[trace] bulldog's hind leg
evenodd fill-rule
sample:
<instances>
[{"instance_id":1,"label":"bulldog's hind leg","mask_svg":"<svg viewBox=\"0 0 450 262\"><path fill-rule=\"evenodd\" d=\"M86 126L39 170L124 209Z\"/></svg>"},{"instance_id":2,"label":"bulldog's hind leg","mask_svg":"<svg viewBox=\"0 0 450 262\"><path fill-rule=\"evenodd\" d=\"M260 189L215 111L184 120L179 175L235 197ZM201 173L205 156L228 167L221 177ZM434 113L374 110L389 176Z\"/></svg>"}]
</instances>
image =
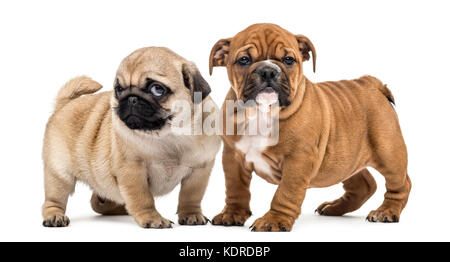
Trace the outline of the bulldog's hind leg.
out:
<instances>
[{"instance_id":1,"label":"bulldog's hind leg","mask_svg":"<svg viewBox=\"0 0 450 262\"><path fill-rule=\"evenodd\" d=\"M411 188L411 181L406 171L407 170L401 170L391 169L387 168L380 168L380 173L382 173L386 180L386 188L387 190L384 196L384 200L382 204L378 209L371 211L367 217L367 220L371 222L399 222L400 215L405 206L406 206Z\"/></svg>"},{"instance_id":2,"label":"bulldog's hind leg","mask_svg":"<svg viewBox=\"0 0 450 262\"><path fill-rule=\"evenodd\" d=\"M68 226L70 222L69 218L65 215L66 207L69 195L74 191L76 182L75 178L69 176L65 177L60 176L54 171L50 168L45 168L44 173L45 195L45 201L42 208L43 222L43 226L48 227L64 227Z\"/></svg>"},{"instance_id":3,"label":"bulldog's hind leg","mask_svg":"<svg viewBox=\"0 0 450 262\"><path fill-rule=\"evenodd\" d=\"M127 212L124 204L118 204L110 200L102 198L95 193L93 193L91 199L91 206L94 211L102 215L128 215L128 212Z\"/></svg>"},{"instance_id":4,"label":"bulldog's hind leg","mask_svg":"<svg viewBox=\"0 0 450 262\"><path fill-rule=\"evenodd\" d=\"M364 169L359 172L343 182L343 187L345 191L344 195L338 199L330 202L325 202L320 205L316 210L320 215L329 216L340 216L358 209L375 193L377 187L374 179L370 173L367 169Z\"/></svg>"},{"instance_id":5,"label":"bulldog's hind leg","mask_svg":"<svg viewBox=\"0 0 450 262\"><path fill-rule=\"evenodd\" d=\"M379 171L385 178L386 192L384 196L384 200L381 206L377 210L371 211L367 217L367 220L371 222L398 222L400 218L400 215L407 203L411 187L411 181L407 173L407 156L406 147L400 132L396 132L394 139L387 139L383 141L379 141L376 150L376 156L374 160L375 163L373 167Z\"/></svg>"}]
</instances>

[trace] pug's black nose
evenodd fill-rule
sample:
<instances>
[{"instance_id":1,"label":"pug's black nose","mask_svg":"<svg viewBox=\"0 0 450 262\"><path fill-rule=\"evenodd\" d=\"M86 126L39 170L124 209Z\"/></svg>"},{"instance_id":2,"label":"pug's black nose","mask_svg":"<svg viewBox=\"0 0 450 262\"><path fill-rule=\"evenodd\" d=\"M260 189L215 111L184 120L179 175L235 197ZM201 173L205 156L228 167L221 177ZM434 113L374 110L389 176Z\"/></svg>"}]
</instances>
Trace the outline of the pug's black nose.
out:
<instances>
[{"instance_id":1,"label":"pug's black nose","mask_svg":"<svg viewBox=\"0 0 450 262\"><path fill-rule=\"evenodd\" d=\"M128 102L130 106L131 105L133 106L137 104L138 102L138 98L135 96L131 96L128 98Z\"/></svg>"},{"instance_id":2,"label":"pug's black nose","mask_svg":"<svg viewBox=\"0 0 450 262\"><path fill-rule=\"evenodd\" d=\"M265 81L269 81L274 80L276 79L278 75L278 71L274 68L270 67L263 67L259 69L258 69L257 73L258 73L261 79L261 80Z\"/></svg>"}]
</instances>

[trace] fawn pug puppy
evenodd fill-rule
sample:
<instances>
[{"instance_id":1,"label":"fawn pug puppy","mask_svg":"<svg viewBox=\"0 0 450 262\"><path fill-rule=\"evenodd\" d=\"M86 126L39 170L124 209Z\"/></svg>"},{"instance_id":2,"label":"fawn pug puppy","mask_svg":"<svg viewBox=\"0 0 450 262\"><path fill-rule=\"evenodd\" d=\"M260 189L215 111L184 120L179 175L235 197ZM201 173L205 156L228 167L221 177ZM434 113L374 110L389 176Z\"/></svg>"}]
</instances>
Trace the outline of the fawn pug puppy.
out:
<instances>
[{"instance_id":1,"label":"fawn pug puppy","mask_svg":"<svg viewBox=\"0 0 450 262\"><path fill-rule=\"evenodd\" d=\"M160 215L155 207L154 196L165 195L181 182L178 209L179 224L202 225L208 221L201 211L201 203L220 143L219 136L179 134L172 129L173 122L185 120L186 114L171 111L173 103L180 101L187 101L191 107L190 118L194 124L202 120L210 114L197 109L208 103L215 108L215 104L209 96L210 88L193 63L188 61L166 48L156 47L150 47L137 50L124 59L117 70L114 91L92 94L101 89L101 85L87 77L80 77L70 80L58 93L54 112L47 123L43 149L45 192L45 202L43 206L43 225L50 227L61 227L69 225L69 220L65 213L68 197L74 191L75 183L79 180L89 185L94 191L91 202L94 210L102 214L131 214L139 225L145 228L170 228L172 222ZM198 101L194 99L194 92L201 92L203 98Z\"/></svg>"}]
</instances>

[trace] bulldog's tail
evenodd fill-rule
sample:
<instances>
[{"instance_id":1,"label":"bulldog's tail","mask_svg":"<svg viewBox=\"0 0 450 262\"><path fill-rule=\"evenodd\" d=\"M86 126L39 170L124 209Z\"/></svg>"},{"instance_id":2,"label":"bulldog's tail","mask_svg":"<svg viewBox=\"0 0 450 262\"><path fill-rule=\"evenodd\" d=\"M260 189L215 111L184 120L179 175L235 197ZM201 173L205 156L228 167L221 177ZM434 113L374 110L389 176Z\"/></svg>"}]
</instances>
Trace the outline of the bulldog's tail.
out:
<instances>
[{"instance_id":1,"label":"bulldog's tail","mask_svg":"<svg viewBox=\"0 0 450 262\"><path fill-rule=\"evenodd\" d=\"M59 91L56 98L55 111L57 111L60 109L70 101L81 96L81 95L95 93L103 87L99 83L86 76L81 76L72 79L67 82Z\"/></svg>"},{"instance_id":2,"label":"bulldog's tail","mask_svg":"<svg viewBox=\"0 0 450 262\"><path fill-rule=\"evenodd\" d=\"M379 91L388 99L388 101L394 105L395 105L395 101L394 97L392 93L388 88L386 84L384 84L378 79L375 77L366 75L368 76L364 76L369 79L373 82L374 82Z\"/></svg>"},{"instance_id":3,"label":"bulldog's tail","mask_svg":"<svg viewBox=\"0 0 450 262\"><path fill-rule=\"evenodd\" d=\"M379 90L384 94L382 95L385 95L389 102L393 104L394 106L395 104L395 100L393 95L389 89L388 89L386 84L383 84L379 86Z\"/></svg>"}]
</instances>

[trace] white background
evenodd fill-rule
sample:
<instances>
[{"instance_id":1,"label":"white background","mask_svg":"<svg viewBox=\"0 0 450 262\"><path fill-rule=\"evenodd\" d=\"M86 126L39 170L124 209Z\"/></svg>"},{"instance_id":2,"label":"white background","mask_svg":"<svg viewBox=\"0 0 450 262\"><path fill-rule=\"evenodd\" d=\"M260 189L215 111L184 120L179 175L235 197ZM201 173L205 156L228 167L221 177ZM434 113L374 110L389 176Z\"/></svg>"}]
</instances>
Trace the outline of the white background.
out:
<instances>
[{"instance_id":1,"label":"white background","mask_svg":"<svg viewBox=\"0 0 450 262\"><path fill-rule=\"evenodd\" d=\"M0 241L44 240L65 241L358 241L409 241L450 240L449 212L449 198L450 174L448 169L449 157L449 77L450 45L448 29L450 22L448 1L261 1L177 1L1 1L0 6L0 133L0 201ZM137 48L154 45L168 47L188 59L196 62L204 77L211 85L213 99L221 105L229 86L225 68L215 68L213 76L208 76L208 59L211 48L218 39L232 36L249 25L257 22L270 22L278 24L294 33L304 34L312 40L317 50L317 72L313 75L311 62L304 63L305 73L312 81L340 80L371 74L388 84L395 97L401 125L409 153L409 172L413 185L409 201L398 224L373 224L364 221L368 212L381 204L385 190L383 177L374 171L379 190L360 210L342 217L321 217L314 214L315 208L324 201L335 199L343 193L340 185L322 189L309 189L300 215L291 233L250 233L248 226L267 211L276 187L255 176L251 184L253 216L246 222L246 227L184 226L177 225L171 230L152 230L139 228L131 217L100 217L89 208L90 191L87 186L79 184L75 193L69 200L67 213L72 222L68 228L42 228L40 209L44 199L41 151L44 128L52 109L54 98L59 88L71 77L86 74L104 85L104 90L111 90L116 69L122 59ZM219 153L203 203L204 213L211 218L223 208L225 192L223 173ZM157 199L157 209L167 218L176 221L177 188L171 194Z\"/></svg>"}]
</instances>

